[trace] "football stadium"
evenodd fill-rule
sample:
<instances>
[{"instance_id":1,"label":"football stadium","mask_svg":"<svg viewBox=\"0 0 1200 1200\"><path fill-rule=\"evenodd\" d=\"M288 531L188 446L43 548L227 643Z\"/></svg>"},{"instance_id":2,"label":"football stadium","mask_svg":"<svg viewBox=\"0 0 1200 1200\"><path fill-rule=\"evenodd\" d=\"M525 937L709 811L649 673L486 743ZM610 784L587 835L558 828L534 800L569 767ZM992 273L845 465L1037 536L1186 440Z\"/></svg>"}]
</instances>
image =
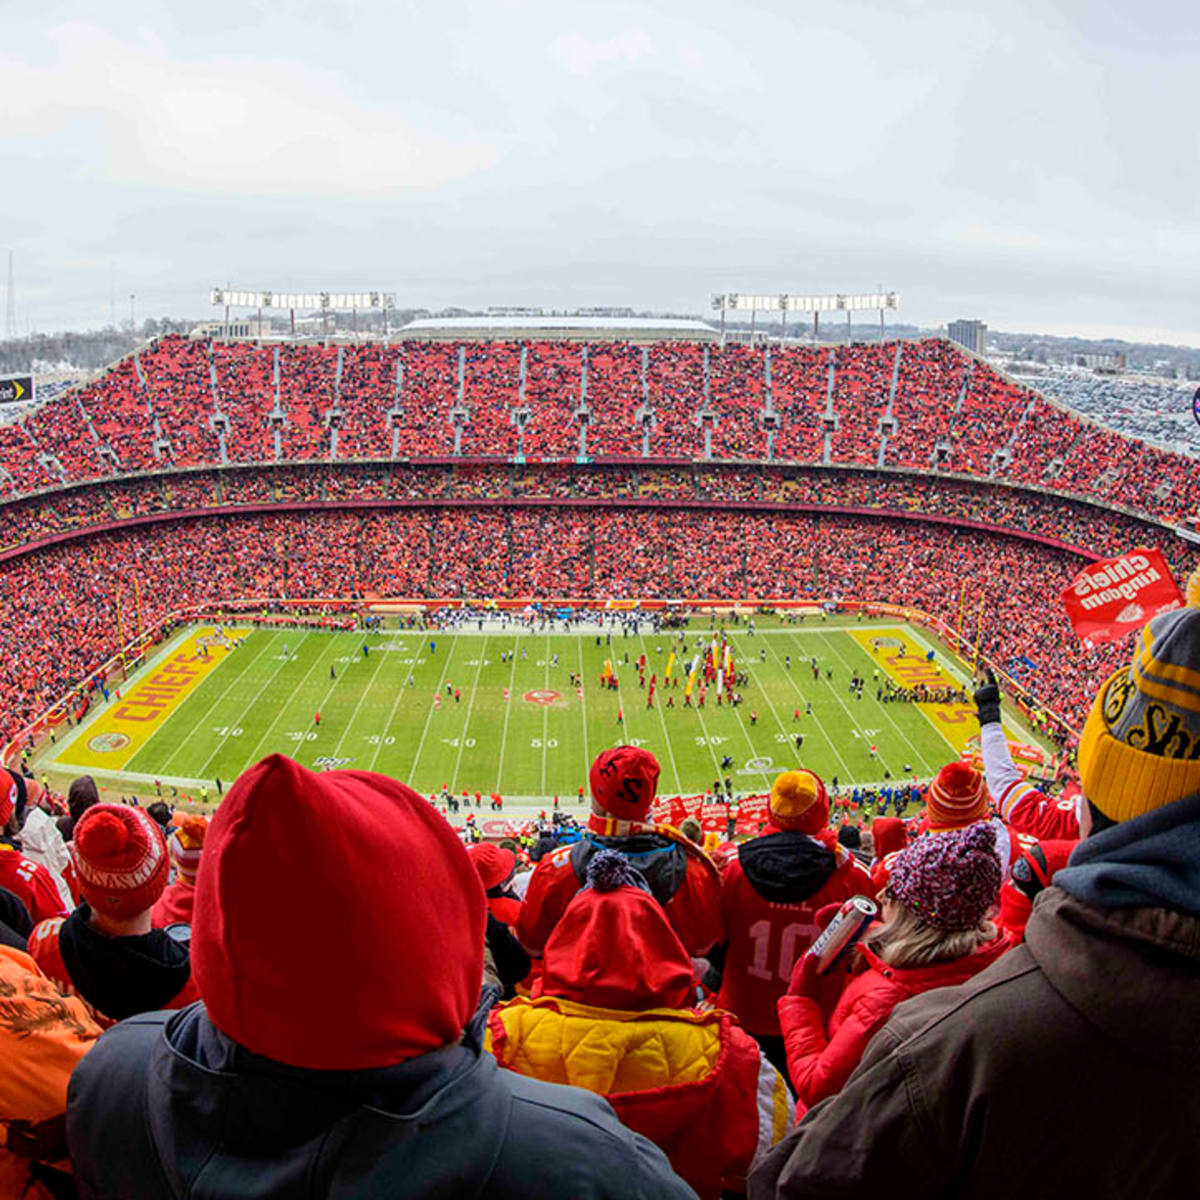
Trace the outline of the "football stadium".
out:
<instances>
[{"instance_id":1,"label":"football stadium","mask_svg":"<svg viewBox=\"0 0 1200 1200\"><path fill-rule=\"evenodd\" d=\"M175 6L120 0L73 20L27 7L5 14L5 232L10 234L0 384L0 1200L877 1200L1184 1200L1200 1187L1200 333L1176 325L1195 311L1194 155L1160 112L1195 108L1195 14L1170 0L1134 19L1110 6L806 5L478 5Z\"/></svg>"},{"instance_id":2,"label":"football stadium","mask_svg":"<svg viewBox=\"0 0 1200 1200\"><path fill-rule=\"evenodd\" d=\"M101 1026L149 1006L200 1014L205 968L174 938L200 921L208 829L277 838L281 855L367 820L355 836L403 840L397 859L419 874L442 861L411 823L420 804L478 873L490 905L488 952L507 1000L489 1016L488 1046L504 1069L570 1083L611 1099L616 1116L653 1140L658 1128L594 1067L567 1060L551 1068L532 1020L554 966L556 914L573 919L544 889L580 889L603 907L644 894L656 912L622 916L667 937L695 992L656 991L639 971L618 986L619 969L566 988L596 1006L554 1010L618 1044L634 1019L636 1036L668 1037L656 1021L608 1009L649 1004L687 1012L707 1053L740 1053L743 1065L703 1069L708 1086L766 1097L728 1121L743 1121L748 1146L786 1144L793 1116L828 1093L805 1072L829 1067L830 1050L796 1051L825 903L865 906L894 892L889 873L955 846L953 862L912 868L958 899L974 943L939 926L917 888L908 902L943 956L932 983L981 968L1021 939L1031 904L1079 839L1083 812L1131 814L1146 800L1110 795L1095 756L1096 724L1119 719L1145 679L1145 727L1133 727L1122 751L1152 760L1164 755L1161 785L1185 806L1200 740L1188 723L1196 668L1187 644L1200 578L1190 520L1200 502L1197 462L1091 423L944 338L837 344L829 347L651 336L618 320L517 336L476 318L470 339L424 322L418 335L359 342L164 336L1 427L3 637L15 939ZM777 1160L740 1148L738 1125L722 1121L720 1153L681 1147L696 1113L680 1096L658 1138L681 1185L708 1196ZM73 938L92 934L91 904L143 907L133 923L104 924L98 984ZM119 982L121 937L158 937L146 992ZM633 1078L673 1095L688 1073L670 1061L652 1067L634 1042L619 1054ZM319 1067L350 1061L241 1035L283 1063ZM1122 686L1094 708L1096 687L1115 672ZM382 827L379 786L401 788Z\"/></svg>"}]
</instances>

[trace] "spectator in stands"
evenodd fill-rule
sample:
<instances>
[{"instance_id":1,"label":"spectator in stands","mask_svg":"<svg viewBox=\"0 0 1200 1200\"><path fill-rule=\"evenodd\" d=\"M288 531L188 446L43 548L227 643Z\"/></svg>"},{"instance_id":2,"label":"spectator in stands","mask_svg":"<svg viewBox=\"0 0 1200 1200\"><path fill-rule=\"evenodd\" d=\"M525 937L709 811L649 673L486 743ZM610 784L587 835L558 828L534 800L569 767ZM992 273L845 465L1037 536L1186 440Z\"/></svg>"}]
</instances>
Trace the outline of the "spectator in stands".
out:
<instances>
[{"instance_id":1,"label":"spectator in stands","mask_svg":"<svg viewBox=\"0 0 1200 1200\"><path fill-rule=\"evenodd\" d=\"M27 949L27 937L34 927L26 905L16 894L5 888L0 888L0 944L24 951Z\"/></svg>"},{"instance_id":2,"label":"spectator in stands","mask_svg":"<svg viewBox=\"0 0 1200 1200\"><path fill-rule=\"evenodd\" d=\"M741 844L723 872L722 909L726 940L724 948L709 957L723 964L717 1004L735 1013L777 1068L786 1071L786 1059L776 1006L791 977L793 964L820 932L815 915L824 905L837 904L857 894L874 895L867 872L829 831L829 801L823 781L812 771L801 769L782 773L774 782L768 804L768 833Z\"/></svg>"},{"instance_id":3,"label":"spectator in stands","mask_svg":"<svg viewBox=\"0 0 1200 1200\"><path fill-rule=\"evenodd\" d=\"M72 841L74 827L89 808L100 802L99 791L93 778L89 775L82 775L73 779L69 787L67 796L68 814L58 819L59 830L66 842Z\"/></svg>"},{"instance_id":4,"label":"spectator in stands","mask_svg":"<svg viewBox=\"0 0 1200 1200\"><path fill-rule=\"evenodd\" d=\"M151 912L151 923L155 929L164 929L171 924L192 924L196 879L201 860L209 823L206 817L198 814L187 814L167 840L167 847L175 876L155 903Z\"/></svg>"},{"instance_id":5,"label":"spectator in stands","mask_svg":"<svg viewBox=\"0 0 1200 1200\"><path fill-rule=\"evenodd\" d=\"M991 799L982 773L966 761L954 761L942 767L930 785L925 797L925 808L919 827L921 837L960 831L979 821L991 821L994 826L996 852L1006 877L1010 863L1020 856L1021 847L1001 821L992 817ZM887 884L890 866L897 856L895 851L876 860L871 873L872 882L877 893L882 893Z\"/></svg>"},{"instance_id":6,"label":"spectator in stands","mask_svg":"<svg viewBox=\"0 0 1200 1200\"><path fill-rule=\"evenodd\" d=\"M545 1080L584 1087L607 1097L624 1123L661 1146L677 1172L706 1200L717 1200L726 1189L741 1194L749 1167L785 1133L790 1102L782 1079L731 1015L717 1009L697 1010L691 960L640 873L618 852L602 849L589 859L584 887L575 895L545 944L542 976L533 998L516 1000L492 1010L489 1020L489 1045L501 1066Z\"/></svg>"},{"instance_id":7,"label":"spectator in stands","mask_svg":"<svg viewBox=\"0 0 1200 1200\"><path fill-rule=\"evenodd\" d=\"M1075 840L1029 839L1021 837L1018 841L1022 848L1020 856L1011 865L1010 874L1001 887L999 912L995 921L1009 936L1015 944L1023 940L1028 920L1038 895L1050 886L1057 872L1065 866L1079 841Z\"/></svg>"},{"instance_id":8,"label":"spectator in stands","mask_svg":"<svg viewBox=\"0 0 1200 1200\"><path fill-rule=\"evenodd\" d=\"M73 1076L66 1131L82 1200L165 1198L196 1190L226 1196L290 1197L299 1194L516 1197L649 1198L690 1196L658 1148L620 1125L607 1103L583 1091L533 1081L500 1069L482 1049L483 1025L495 991L481 993L486 899L464 848L437 811L404 784L360 770L310 773L283 755L271 755L238 778L212 820L197 884L192 956L203 1001L178 1014L154 1013L120 1024L103 1037Z\"/></svg>"},{"instance_id":9,"label":"spectator in stands","mask_svg":"<svg viewBox=\"0 0 1200 1200\"><path fill-rule=\"evenodd\" d=\"M882 900L883 920L856 949L852 976L828 1016L822 1002L828 1003L830 981L819 973L817 957L808 953L798 959L786 994L777 1006L799 1113L842 1089L873 1036L885 1023L897 1004L930 989L962 983L996 960L1012 944L987 917L998 901L1001 879L994 825L981 822L943 836L922 838L896 858Z\"/></svg>"},{"instance_id":10,"label":"spectator in stands","mask_svg":"<svg viewBox=\"0 0 1200 1200\"><path fill-rule=\"evenodd\" d=\"M0 1131L0 1195L27 1200L46 1200L74 1195L68 1160L64 1121L70 1073L101 1033L81 999L64 997L27 954L5 943L0 944Z\"/></svg>"},{"instance_id":11,"label":"spectator in stands","mask_svg":"<svg viewBox=\"0 0 1200 1200\"><path fill-rule=\"evenodd\" d=\"M1034 906L1023 943L962 987L935 990L900 1006L874 1040L841 1093L809 1114L760 1169L751 1185L752 1197L871 1194L908 1179L926 1196L987 1197L1034 1195L1174 1197L1191 1193L1200 1168L1200 1061L1195 1050L1200 1003L1200 758L1200 608L1190 607L1156 617L1140 634L1132 665L1110 677L1099 689L1080 744L1083 841ZM1087 1138L1063 1138L1064 1078L1070 1078L1069 1122Z\"/></svg>"},{"instance_id":12,"label":"spectator in stands","mask_svg":"<svg viewBox=\"0 0 1200 1200\"><path fill-rule=\"evenodd\" d=\"M653 825L646 820L656 792L660 768L652 753L624 744L600 753L589 772L592 807L587 832L579 841L557 848L539 861L528 888L516 930L519 940L531 954L540 955L552 930L585 880L588 860L603 848L636 857L637 866L690 955L704 955L721 934L720 882L716 867L700 848L669 827Z\"/></svg>"},{"instance_id":13,"label":"spectator in stands","mask_svg":"<svg viewBox=\"0 0 1200 1200\"><path fill-rule=\"evenodd\" d=\"M468 848L468 854L484 888L487 901L486 941L498 983L505 998L513 996L517 984L528 976L532 965L530 957L511 931L520 917L521 902L513 889L513 881L516 871L516 857L512 851L489 842L481 842Z\"/></svg>"},{"instance_id":14,"label":"spectator in stands","mask_svg":"<svg viewBox=\"0 0 1200 1200\"><path fill-rule=\"evenodd\" d=\"M36 800L41 785L15 771L0 768L0 885L15 894L23 903L35 923L64 914L66 909L53 876L45 866L29 859L23 854L19 832L23 824L28 798L32 795Z\"/></svg>"},{"instance_id":15,"label":"spectator in stands","mask_svg":"<svg viewBox=\"0 0 1200 1200\"><path fill-rule=\"evenodd\" d=\"M71 850L83 902L70 915L40 922L29 937L29 951L41 969L65 991L82 997L105 1024L141 1013L183 1006L199 998L192 981L187 945L151 926L151 910L168 883L168 853L159 826L139 807L102 803L89 809L76 828Z\"/></svg>"},{"instance_id":16,"label":"spectator in stands","mask_svg":"<svg viewBox=\"0 0 1200 1200\"><path fill-rule=\"evenodd\" d=\"M1001 720L1001 695L992 673L986 670L986 683L973 693L980 726L980 740L988 786L999 807L1002 818L1014 831L1037 838L1078 841L1080 834L1080 815L1072 801L1054 800L1029 783L1013 762Z\"/></svg>"},{"instance_id":17,"label":"spectator in stands","mask_svg":"<svg viewBox=\"0 0 1200 1200\"><path fill-rule=\"evenodd\" d=\"M74 902L69 883L71 868L68 848L59 830L57 821L45 807L53 801L40 784L31 779L25 779L28 799L20 832L21 851L26 858L45 867L53 881L64 911L70 909Z\"/></svg>"}]
</instances>

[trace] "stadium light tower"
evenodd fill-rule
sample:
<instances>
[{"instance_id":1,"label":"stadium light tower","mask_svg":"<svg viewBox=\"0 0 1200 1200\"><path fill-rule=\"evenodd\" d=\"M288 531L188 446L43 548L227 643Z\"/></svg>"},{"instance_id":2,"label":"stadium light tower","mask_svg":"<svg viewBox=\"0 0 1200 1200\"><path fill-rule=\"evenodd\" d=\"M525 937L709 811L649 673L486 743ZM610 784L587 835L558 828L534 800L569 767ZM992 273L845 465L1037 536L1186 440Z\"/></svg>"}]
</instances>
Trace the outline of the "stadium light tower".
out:
<instances>
[{"instance_id":1,"label":"stadium light tower","mask_svg":"<svg viewBox=\"0 0 1200 1200\"><path fill-rule=\"evenodd\" d=\"M849 331L852 311L879 311L882 337L885 310L899 308L899 292L881 290L876 293L816 295L726 293L712 296L712 308L721 313L721 340L724 341L726 313L731 311L750 312L753 333L754 315L759 311L780 312L786 329L786 313L791 312L813 313L813 336L819 335L819 317L822 312L846 312Z\"/></svg>"},{"instance_id":2,"label":"stadium light tower","mask_svg":"<svg viewBox=\"0 0 1200 1200\"><path fill-rule=\"evenodd\" d=\"M228 316L230 308L253 308L259 310L260 316L263 309L286 310L290 312L292 333L295 333L295 313L297 309L304 311L318 311L321 315L323 329L327 332L330 313L347 312L356 314L360 310L382 312L386 330L387 315L395 306L395 294L383 291L295 293L264 290L258 291L217 287L210 289L210 305L224 306L226 313L226 328L228 328Z\"/></svg>"}]
</instances>

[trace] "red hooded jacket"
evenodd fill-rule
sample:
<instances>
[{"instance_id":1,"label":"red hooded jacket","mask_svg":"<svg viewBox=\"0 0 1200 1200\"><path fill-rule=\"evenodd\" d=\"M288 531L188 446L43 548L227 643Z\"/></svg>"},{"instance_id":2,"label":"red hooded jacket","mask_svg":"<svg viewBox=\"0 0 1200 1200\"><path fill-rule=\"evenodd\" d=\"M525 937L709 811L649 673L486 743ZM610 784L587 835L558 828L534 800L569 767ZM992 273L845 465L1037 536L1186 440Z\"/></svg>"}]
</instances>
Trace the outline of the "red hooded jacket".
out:
<instances>
[{"instance_id":1,"label":"red hooded jacket","mask_svg":"<svg viewBox=\"0 0 1200 1200\"><path fill-rule=\"evenodd\" d=\"M603 892L588 887L577 894L546 944L540 995L496 1007L489 1016L488 1045L502 1067L547 1081L582 1087L605 1096L624 1125L646 1136L666 1153L673 1167L706 1200L716 1200L726 1188L740 1191L750 1167L785 1133L790 1104L783 1080L729 1013L693 1009L693 972L689 956L651 894L625 884Z\"/></svg>"},{"instance_id":2,"label":"red hooded jacket","mask_svg":"<svg viewBox=\"0 0 1200 1200\"><path fill-rule=\"evenodd\" d=\"M898 1003L931 989L961 984L991 964L1013 945L1003 932L967 956L922 967L897 968L888 965L862 943L857 950L866 969L850 979L827 1024L819 1002L805 995L785 994L777 1007L785 1043L789 1073L797 1095L797 1119L821 1100L840 1091L853 1072L872 1038L885 1024Z\"/></svg>"},{"instance_id":3,"label":"red hooded jacket","mask_svg":"<svg viewBox=\"0 0 1200 1200\"><path fill-rule=\"evenodd\" d=\"M540 957L552 931L583 884L588 859L599 849L615 849L637 864L663 908L671 925L690 955L704 955L721 937L721 883L717 868L701 849L672 830L661 829L636 832L628 836L600 837L589 835L579 842L559 847L541 859L533 872L514 931L527 952Z\"/></svg>"}]
</instances>

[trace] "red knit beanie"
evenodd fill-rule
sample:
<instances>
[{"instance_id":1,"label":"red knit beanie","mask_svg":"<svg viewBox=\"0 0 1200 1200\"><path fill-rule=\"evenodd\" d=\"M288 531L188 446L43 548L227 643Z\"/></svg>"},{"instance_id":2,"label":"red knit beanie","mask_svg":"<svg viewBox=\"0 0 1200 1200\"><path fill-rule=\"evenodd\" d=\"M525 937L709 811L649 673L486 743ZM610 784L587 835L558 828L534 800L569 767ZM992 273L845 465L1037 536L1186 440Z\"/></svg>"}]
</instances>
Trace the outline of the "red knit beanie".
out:
<instances>
[{"instance_id":1,"label":"red knit beanie","mask_svg":"<svg viewBox=\"0 0 1200 1200\"><path fill-rule=\"evenodd\" d=\"M589 772L589 783L592 797L598 807L605 813L620 820L640 821L645 819L656 795L660 766L655 757L647 751L630 745L622 745L603 751L595 760Z\"/></svg>"},{"instance_id":2,"label":"red knit beanie","mask_svg":"<svg viewBox=\"0 0 1200 1200\"><path fill-rule=\"evenodd\" d=\"M776 829L800 831L813 835L828 827L829 819L829 802L823 781L814 772L804 769L784 772L776 778L770 793L767 816L769 824Z\"/></svg>"},{"instance_id":3,"label":"red knit beanie","mask_svg":"<svg viewBox=\"0 0 1200 1200\"><path fill-rule=\"evenodd\" d=\"M489 890L506 882L514 874L516 863L515 855L507 849L485 841L468 848L467 852L485 890Z\"/></svg>"},{"instance_id":4,"label":"red knit beanie","mask_svg":"<svg viewBox=\"0 0 1200 1200\"><path fill-rule=\"evenodd\" d=\"M944 766L931 784L926 797L926 817L928 828L935 831L961 828L988 817L990 800L983 775L967 762L957 761Z\"/></svg>"},{"instance_id":5,"label":"red knit beanie","mask_svg":"<svg viewBox=\"0 0 1200 1200\"><path fill-rule=\"evenodd\" d=\"M620 853L604 850L594 855L588 864L587 884L570 902L544 947L541 993L592 1006L621 1011L642 1011L652 1008L689 1007L694 974L692 962L661 908Z\"/></svg>"},{"instance_id":6,"label":"red knit beanie","mask_svg":"<svg viewBox=\"0 0 1200 1200\"><path fill-rule=\"evenodd\" d=\"M139 807L113 804L100 804L91 806L76 825L69 848L83 899L98 913L123 918L133 917L153 907L167 884L169 862L164 836L158 824Z\"/></svg>"},{"instance_id":7,"label":"red knit beanie","mask_svg":"<svg viewBox=\"0 0 1200 1200\"><path fill-rule=\"evenodd\" d=\"M251 767L233 784L210 824L197 883L191 954L193 973L211 1019L224 1033L253 1052L285 1064L307 1069L365 1069L392 1065L456 1042L479 1004L486 913L483 888L462 844L437 811L405 784L364 770L312 773L279 753Z\"/></svg>"},{"instance_id":8,"label":"red knit beanie","mask_svg":"<svg viewBox=\"0 0 1200 1200\"><path fill-rule=\"evenodd\" d=\"M904 849L908 844L908 836L905 823L901 818L878 817L874 819L871 830L874 848L874 856L877 861L882 861L890 854Z\"/></svg>"}]
</instances>

